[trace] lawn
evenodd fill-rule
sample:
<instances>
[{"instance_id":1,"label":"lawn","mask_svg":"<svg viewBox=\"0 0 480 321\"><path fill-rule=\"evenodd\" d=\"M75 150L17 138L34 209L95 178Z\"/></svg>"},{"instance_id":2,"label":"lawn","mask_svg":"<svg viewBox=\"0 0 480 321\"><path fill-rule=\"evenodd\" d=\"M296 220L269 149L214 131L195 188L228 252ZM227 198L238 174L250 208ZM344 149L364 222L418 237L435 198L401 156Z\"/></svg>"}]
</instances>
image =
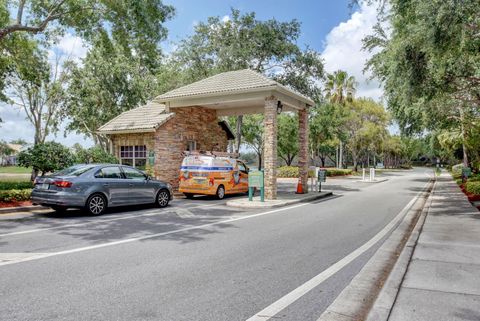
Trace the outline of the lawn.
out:
<instances>
[{"instance_id":1,"label":"lawn","mask_svg":"<svg viewBox=\"0 0 480 321\"><path fill-rule=\"evenodd\" d=\"M0 166L0 174L4 173L9 174L27 174L31 173L32 169L30 168L21 167L17 166Z\"/></svg>"}]
</instances>

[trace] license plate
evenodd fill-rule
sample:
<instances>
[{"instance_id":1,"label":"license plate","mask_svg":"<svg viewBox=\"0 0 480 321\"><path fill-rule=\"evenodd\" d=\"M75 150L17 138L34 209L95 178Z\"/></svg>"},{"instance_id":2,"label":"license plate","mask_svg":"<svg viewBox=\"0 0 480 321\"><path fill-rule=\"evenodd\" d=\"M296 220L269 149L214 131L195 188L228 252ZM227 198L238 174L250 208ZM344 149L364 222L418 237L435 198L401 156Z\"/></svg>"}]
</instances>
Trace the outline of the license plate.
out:
<instances>
[{"instance_id":1,"label":"license plate","mask_svg":"<svg viewBox=\"0 0 480 321\"><path fill-rule=\"evenodd\" d=\"M37 184L37 188L40 189L45 189L43 190L49 189L50 184L46 183L42 183L44 184Z\"/></svg>"}]
</instances>

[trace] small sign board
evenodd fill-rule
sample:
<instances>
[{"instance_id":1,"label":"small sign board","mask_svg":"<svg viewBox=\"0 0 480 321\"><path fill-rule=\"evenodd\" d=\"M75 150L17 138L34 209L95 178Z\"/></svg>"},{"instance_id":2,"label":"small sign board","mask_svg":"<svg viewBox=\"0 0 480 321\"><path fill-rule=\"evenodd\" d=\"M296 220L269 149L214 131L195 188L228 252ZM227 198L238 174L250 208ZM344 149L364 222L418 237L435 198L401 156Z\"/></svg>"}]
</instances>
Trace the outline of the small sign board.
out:
<instances>
[{"instance_id":1,"label":"small sign board","mask_svg":"<svg viewBox=\"0 0 480 321\"><path fill-rule=\"evenodd\" d=\"M318 172L318 181L321 182L326 182L326 170L324 169L320 169Z\"/></svg>"},{"instance_id":2,"label":"small sign board","mask_svg":"<svg viewBox=\"0 0 480 321\"><path fill-rule=\"evenodd\" d=\"M150 166L154 166L155 160L155 152L153 151L149 151L148 157L148 161Z\"/></svg>"},{"instance_id":3,"label":"small sign board","mask_svg":"<svg viewBox=\"0 0 480 321\"><path fill-rule=\"evenodd\" d=\"M263 171L250 171L248 175L248 183L249 187L263 188L264 186L264 175Z\"/></svg>"}]
</instances>

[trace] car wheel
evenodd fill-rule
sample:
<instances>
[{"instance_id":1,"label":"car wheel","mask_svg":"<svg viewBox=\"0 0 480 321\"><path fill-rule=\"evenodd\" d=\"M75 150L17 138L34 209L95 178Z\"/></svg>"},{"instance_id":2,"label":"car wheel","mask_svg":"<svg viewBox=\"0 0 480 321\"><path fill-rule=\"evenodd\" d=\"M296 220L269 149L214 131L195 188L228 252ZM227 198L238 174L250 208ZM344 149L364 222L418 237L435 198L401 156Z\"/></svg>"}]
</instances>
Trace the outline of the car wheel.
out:
<instances>
[{"instance_id":1,"label":"car wheel","mask_svg":"<svg viewBox=\"0 0 480 321\"><path fill-rule=\"evenodd\" d=\"M105 197L101 194L92 194L88 199L86 205L86 209L91 215L95 215L96 216L101 215L106 211L107 207L107 201Z\"/></svg>"},{"instance_id":2,"label":"car wheel","mask_svg":"<svg viewBox=\"0 0 480 321\"><path fill-rule=\"evenodd\" d=\"M168 191L166 190L160 190L157 195L157 199L156 204L160 207L166 207L168 204L170 200L170 195Z\"/></svg>"},{"instance_id":3,"label":"car wheel","mask_svg":"<svg viewBox=\"0 0 480 321\"><path fill-rule=\"evenodd\" d=\"M55 212L60 213L65 213L67 209L67 207L55 205L51 206L51 207Z\"/></svg>"},{"instance_id":4,"label":"car wheel","mask_svg":"<svg viewBox=\"0 0 480 321\"><path fill-rule=\"evenodd\" d=\"M194 198L194 194L190 193L184 193L185 197L188 199L193 199Z\"/></svg>"},{"instance_id":5,"label":"car wheel","mask_svg":"<svg viewBox=\"0 0 480 321\"><path fill-rule=\"evenodd\" d=\"M217 198L219 199L223 199L225 196L225 189L223 185L220 185L217 190L216 195Z\"/></svg>"}]
</instances>

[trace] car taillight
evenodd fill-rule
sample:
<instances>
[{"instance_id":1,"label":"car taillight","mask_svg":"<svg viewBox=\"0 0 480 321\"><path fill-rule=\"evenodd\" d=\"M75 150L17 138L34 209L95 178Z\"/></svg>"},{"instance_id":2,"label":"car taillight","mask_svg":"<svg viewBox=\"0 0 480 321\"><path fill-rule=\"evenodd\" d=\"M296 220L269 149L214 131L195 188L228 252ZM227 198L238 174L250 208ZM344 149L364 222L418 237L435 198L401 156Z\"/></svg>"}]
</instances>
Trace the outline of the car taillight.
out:
<instances>
[{"instance_id":1,"label":"car taillight","mask_svg":"<svg viewBox=\"0 0 480 321\"><path fill-rule=\"evenodd\" d=\"M214 178L210 178L209 181L209 186L214 186Z\"/></svg>"},{"instance_id":2,"label":"car taillight","mask_svg":"<svg viewBox=\"0 0 480 321\"><path fill-rule=\"evenodd\" d=\"M68 181L54 181L54 185L58 187L64 188L68 188L72 186L72 182Z\"/></svg>"}]
</instances>

